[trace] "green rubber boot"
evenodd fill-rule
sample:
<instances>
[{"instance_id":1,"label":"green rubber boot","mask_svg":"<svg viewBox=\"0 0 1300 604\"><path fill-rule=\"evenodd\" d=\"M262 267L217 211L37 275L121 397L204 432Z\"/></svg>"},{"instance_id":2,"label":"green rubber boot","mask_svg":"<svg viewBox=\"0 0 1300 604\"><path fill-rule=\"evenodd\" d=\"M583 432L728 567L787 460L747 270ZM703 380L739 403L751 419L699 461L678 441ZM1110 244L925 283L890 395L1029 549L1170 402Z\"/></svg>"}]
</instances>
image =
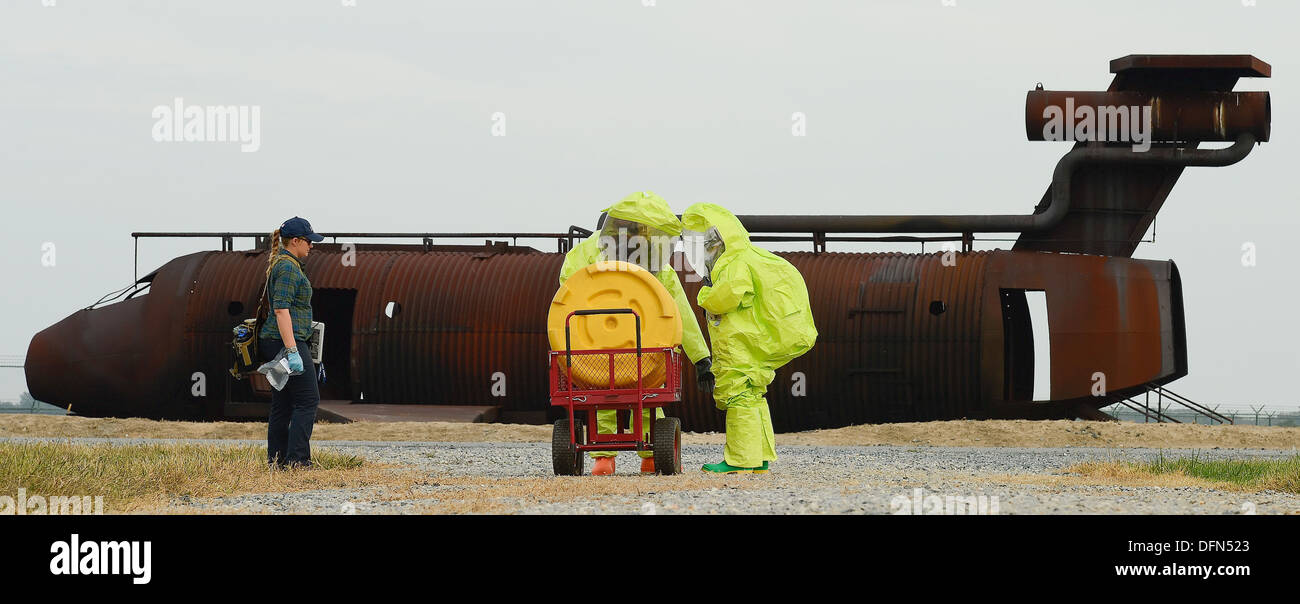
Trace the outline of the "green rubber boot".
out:
<instances>
[{"instance_id":1,"label":"green rubber boot","mask_svg":"<svg viewBox=\"0 0 1300 604\"><path fill-rule=\"evenodd\" d=\"M706 464L702 467L702 471L710 473L725 474L748 474L758 472L766 472L765 467L749 468L737 467L729 465L725 461L715 464Z\"/></svg>"},{"instance_id":2,"label":"green rubber boot","mask_svg":"<svg viewBox=\"0 0 1300 604\"><path fill-rule=\"evenodd\" d=\"M769 473L769 462L765 460L760 467L753 469L753 473L758 474L764 474Z\"/></svg>"}]
</instances>

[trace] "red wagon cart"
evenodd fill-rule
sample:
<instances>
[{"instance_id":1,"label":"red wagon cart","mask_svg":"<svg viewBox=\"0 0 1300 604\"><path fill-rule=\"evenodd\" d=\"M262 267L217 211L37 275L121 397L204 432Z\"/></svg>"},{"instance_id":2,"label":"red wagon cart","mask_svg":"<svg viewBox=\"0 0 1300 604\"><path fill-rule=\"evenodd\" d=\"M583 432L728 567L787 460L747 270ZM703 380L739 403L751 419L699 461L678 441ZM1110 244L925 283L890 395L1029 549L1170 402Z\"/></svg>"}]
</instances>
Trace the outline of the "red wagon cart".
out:
<instances>
[{"instance_id":1,"label":"red wagon cart","mask_svg":"<svg viewBox=\"0 0 1300 604\"><path fill-rule=\"evenodd\" d=\"M680 419L672 417L659 418L652 421L649 440L644 440L643 410L662 407L681 400L681 354L673 347L641 348L641 318L633 309L582 309L568 314L565 323L565 350L549 352L549 385L551 405L565 408L565 416L555 422L553 429L552 454L554 470L557 475L583 475L586 453L593 451L653 451L656 472L660 474L678 474L682 472ZM574 316L629 314L635 317L636 349L573 350L570 341L570 322ZM625 433L624 413L620 413L618 430L613 434L598 434L595 413L602 410L630 411L631 434Z\"/></svg>"}]
</instances>

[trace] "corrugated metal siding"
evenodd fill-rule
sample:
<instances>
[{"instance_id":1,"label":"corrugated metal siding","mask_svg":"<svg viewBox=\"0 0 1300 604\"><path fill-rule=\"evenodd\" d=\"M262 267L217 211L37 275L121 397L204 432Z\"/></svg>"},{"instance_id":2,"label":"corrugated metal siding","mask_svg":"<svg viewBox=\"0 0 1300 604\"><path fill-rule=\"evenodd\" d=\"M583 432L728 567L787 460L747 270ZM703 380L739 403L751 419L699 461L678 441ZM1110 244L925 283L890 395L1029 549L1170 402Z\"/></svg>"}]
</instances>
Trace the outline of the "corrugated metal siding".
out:
<instances>
[{"instance_id":1,"label":"corrugated metal siding","mask_svg":"<svg viewBox=\"0 0 1300 604\"><path fill-rule=\"evenodd\" d=\"M779 432L877 422L980 416L980 344L984 277L989 251L955 255L955 265L943 267L941 254L782 253L804 276L820 336L814 349L779 370L768 392L774 426ZM724 430L724 415L698 396L688 374L685 404L679 413L689 430ZM794 374L803 373L807 396L795 396L792 391ZM929 312L930 301L944 301L947 310L936 317ZM687 284L688 295L693 299L699 285Z\"/></svg>"},{"instance_id":2,"label":"corrugated metal siding","mask_svg":"<svg viewBox=\"0 0 1300 604\"><path fill-rule=\"evenodd\" d=\"M920 386L914 419L926 420L981 416L980 386L981 364L980 351L981 327L984 309L982 301L986 272L986 262L995 251L955 255L953 266L944 266L941 261L942 254L922 257L928 260L920 264L914 319L908 341L915 343L911 361L912 379ZM932 301L944 301L946 311L937 316L930 314L929 307Z\"/></svg>"},{"instance_id":3,"label":"corrugated metal siding","mask_svg":"<svg viewBox=\"0 0 1300 604\"><path fill-rule=\"evenodd\" d=\"M544 409L546 354L544 314L554 290L562 256L537 252L500 253L472 252L356 252L356 266L344 266L341 253L317 250L308 257L304 267L315 289L357 289L352 326L352 396L376 403L498 404L512 410ZM188 351L197 357L199 351L226 350L232 325L254 312L261 291L267 254L211 252L204 258L187 306ZM493 373L505 374L505 397L493 397ZM231 301L242 301L246 311L233 317L227 311ZM401 311L390 319L383 311L390 300L401 305ZM342 326L328 326L327 335Z\"/></svg>"},{"instance_id":4,"label":"corrugated metal siding","mask_svg":"<svg viewBox=\"0 0 1300 604\"><path fill-rule=\"evenodd\" d=\"M464 251L357 251L355 267L342 265L342 252L317 249L307 260L304 267L315 289L355 289L357 293L351 328L351 394L371 403L494 404L511 411L547 411L545 315L563 256L517 247L503 253L479 247ZM807 283L820 337L812 351L779 370L768 394L776 429L786 431L875 422L979 415L980 296L988 253L958 255L956 267L942 267L941 255L783 253L801 272ZM148 347L164 357L151 367L177 417L196 413L189 390L192 371L204 371L208 377L208 394L200 415L219 417L227 383L234 383L231 400L254 400L247 383L226 381L230 328L255 310L265 274L266 252L210 252L178 258L161 269L149 302L152 312L141 330L161 329ZM673 410L689 431L723 430L724 414L696 392L693 370L684 370L684 402ZM505 396L493 396L494 373L505 375ZM803 373L806 397L792 394L794 374ZM947 311L936 317L927 312L931 300L944 300ZM401 312L391 319L383 314L389 300L401 304ZM700 285L683 281L688 297L693 300ZM230 314L231 301L243 303L242 313ZM174 337L161 325L178 324ZM343 327L330 324L327 335Z\"/></svg>"},{"instance_id":5,"label":"corrugated metal siding","mask_svg":"<svg viewBox=\"0 0 1300 604\"><path fill-rule=\"evenodd\" d=\"M371 323L362 333L359 364L364 368L360 383L367 402L426 402L444 404L501 404L509 410L546 409L546 350L544 313L555 290L561 257L555 254L531 253L483 255L437 252L396 257L381 287L383 293L373 304ZM492 397L493 373L504 373L506 397ZM382 312L389 300L401 304L401 312L389 320Z\"/></svg>"}]
</instances>

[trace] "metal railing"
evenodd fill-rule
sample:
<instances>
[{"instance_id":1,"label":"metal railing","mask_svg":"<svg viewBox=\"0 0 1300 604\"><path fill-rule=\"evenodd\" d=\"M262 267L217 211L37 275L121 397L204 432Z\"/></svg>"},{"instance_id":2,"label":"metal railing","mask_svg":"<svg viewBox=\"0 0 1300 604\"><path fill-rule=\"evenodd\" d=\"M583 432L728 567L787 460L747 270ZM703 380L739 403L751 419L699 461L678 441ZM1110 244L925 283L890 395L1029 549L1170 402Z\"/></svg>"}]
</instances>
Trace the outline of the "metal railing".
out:
<instances>
[{"instance_id":1,"label":"metal railing","mask_svg":"<svg viewBox=\"0 0 1300 604\"><path fill-rule=\"evenodd\" d=\"M1278 405L1271 406L1257 403L1204 405L1199 403L1186 404L1187 398L1163 388L1148 390L1140 401L1135 397L1116 400L1102 410L1121 421L1170 423L1247 424L1266 426L1300 426L1300 408L1288 408Z\"/></svg>"},{"instance_id":2,"label":"metal railing","mask_svg":"<svg viewBox=\"0 0 1300 604\"><path fill-rule=\"evenodd\" d=\"M1140 403L1131 397L1114 400L1112 407L1121 406L1130 410L1141 416L1145 422L1154 421L1160 423L1185 423L1170 412L1172 407L1179 406L1192 412L1193 423L1199 423L1194 419L1199 416L1207 418L1207 423L1232 424L1234 420L1205 405L1196 402L1184 396L1180 395L1157 383L1147 383ZM1156 396L1155 407L1151 405L1153 392Z\"/></svg>"}]
</instances>

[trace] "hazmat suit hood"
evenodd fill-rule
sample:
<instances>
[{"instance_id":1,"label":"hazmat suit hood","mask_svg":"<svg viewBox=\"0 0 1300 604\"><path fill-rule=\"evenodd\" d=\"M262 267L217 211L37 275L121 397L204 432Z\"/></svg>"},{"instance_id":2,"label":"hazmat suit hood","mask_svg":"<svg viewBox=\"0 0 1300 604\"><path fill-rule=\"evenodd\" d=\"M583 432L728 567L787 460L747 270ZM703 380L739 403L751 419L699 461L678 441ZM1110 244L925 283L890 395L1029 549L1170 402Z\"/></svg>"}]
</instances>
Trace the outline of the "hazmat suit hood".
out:
<instances>
[{"instance_id":1,"label":"hazmat suit hood","mask_svg":"<svg viewBox=\"0 0 1300 604\"><path fill-rule=\"evenodd\" d=\"M661 197L648 191L631 194L603 210L609 217L640 223L662 231L671 236L679 236L682 231L682 224L671 210L668 203Z\"/></svg>"},{"instance_id":2,"label":"hazmat suit hood","mask_svg":"<svg viewBox=\"0 0 1300 604\"><path fill-rule=\"evenodd\" d=\"M681 232L681 224L664 199L647 191L629 195L603 211L601 225L596 235L605 260L618 260L632 263L655 273L669 266L676 238Z\"/></svg>"},{"instance_id":3,"label":"hazmat suit hood","mask_svg":"<svg viewBox=\"0 0 1300 604\"><path fill-rule=\"evenodd\" d=\"M684 229L682 239L686 259L696 273L704 278L710 277L718 261L725 257L734 257L738 253L750 247L749 234L736 217L730 212L717 204L707 203L697 203L688 208L682 218Z\"/></svg>"},{"instance_id":4,"label":"hazmat suit hood","mask_svg":"<svg viewBox=\"0 0 1300 604\"><path fill-rule=\"evenodd\" d=\"M749 234L736 216L723 207L716 204L702 202L690 206L683 214L681 222L686 230L704 233L712 226L717 228L728 251L737 251L750 245Z\"/></svg>"}]
</instances>

